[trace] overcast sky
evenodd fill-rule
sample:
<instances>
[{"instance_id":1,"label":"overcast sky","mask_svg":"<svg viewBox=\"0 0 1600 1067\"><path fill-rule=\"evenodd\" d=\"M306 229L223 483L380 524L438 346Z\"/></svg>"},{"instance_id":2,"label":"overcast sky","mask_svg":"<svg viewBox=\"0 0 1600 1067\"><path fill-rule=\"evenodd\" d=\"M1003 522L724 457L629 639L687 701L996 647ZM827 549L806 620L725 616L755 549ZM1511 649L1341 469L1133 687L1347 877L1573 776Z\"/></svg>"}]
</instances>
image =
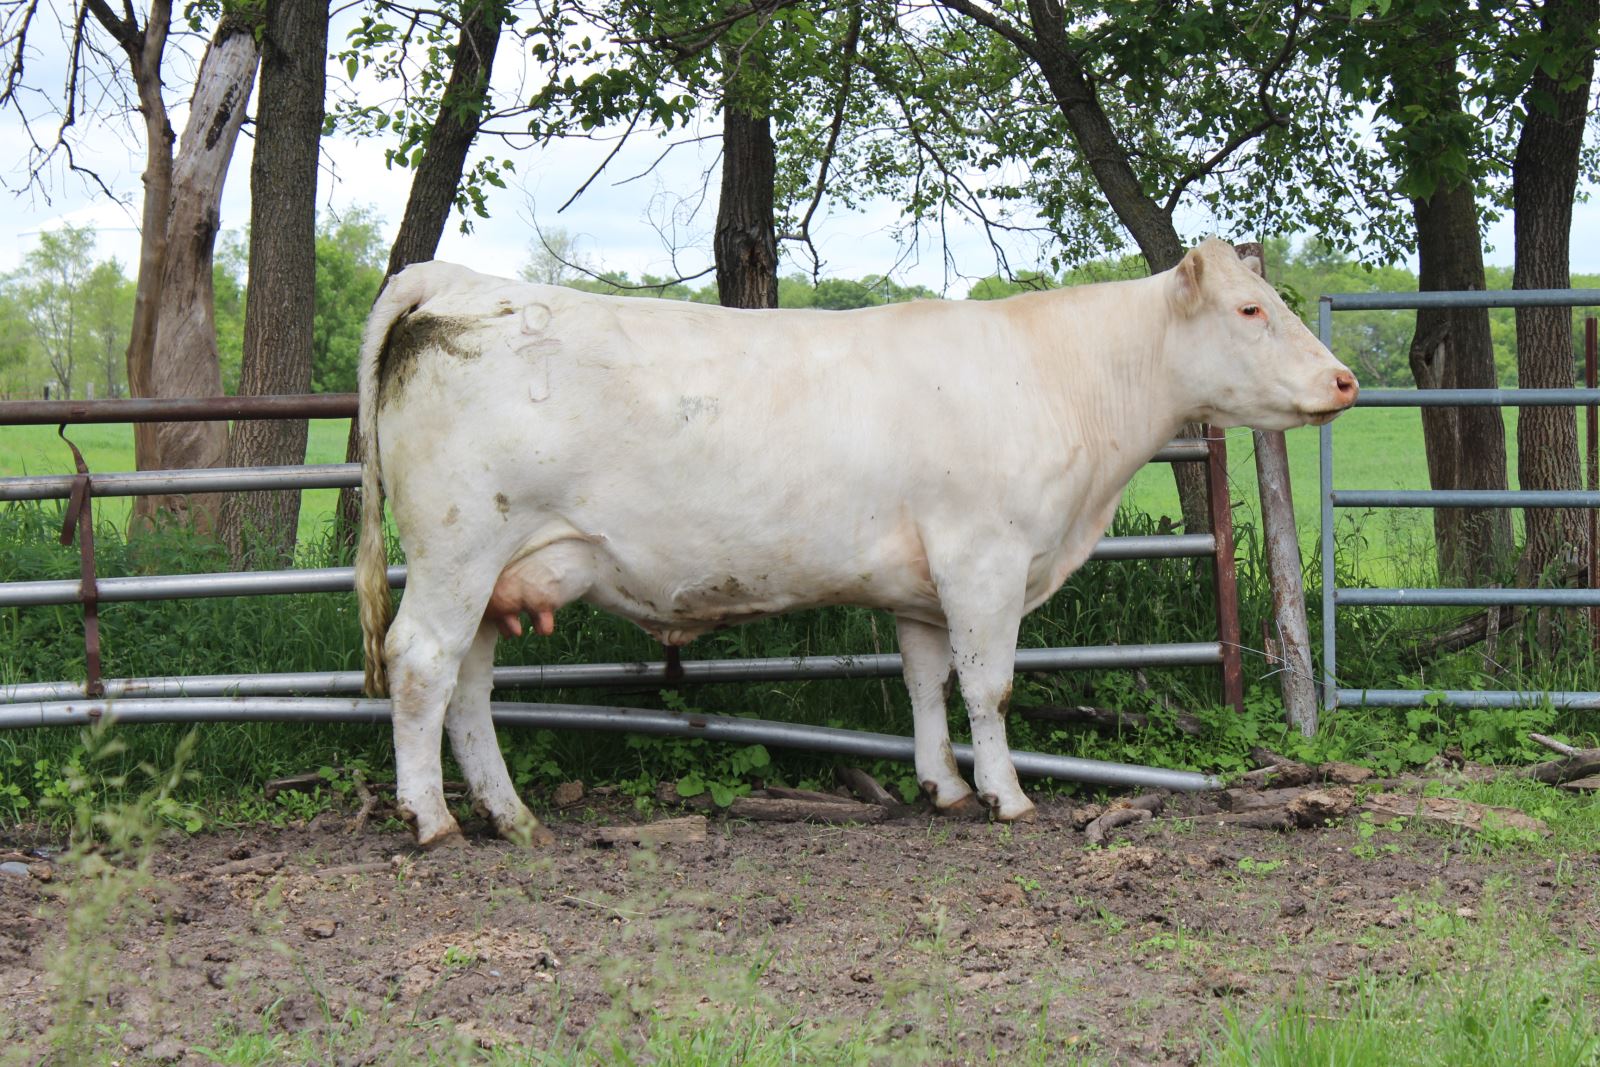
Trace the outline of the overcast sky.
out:
<instances>
[{"instance_id":1,"label":"overcast sky","mask_svg":"<svg viewBox=\"0 0 1600 1067\"><path fill-rule=\"evenodd\" d=\"M594 267L667 276L698 272L710 265L709 229L715 216L717 139L677 147L652 169L666 143L651 136L637 136L581 198L561 215L556 212L610 149L607 144L576 142L514 152L516 171L506 190L490 190L491 219L476 219L472 234L462 234L453 218L438 254L491 273L512 274L528 259L535 215L540 227L560 227L576 238L579 255ZM94 167L125 203L117 204L79 178L54 170L43 188L24 188L22 165L29 145L17 114L10 110L0 115L0 176L5 182L3 226L10 239L0 247L0 270L14 269L42 232L65 224L93 224L100 233L99 256L117 256L132 275L136 259L142 146L124 118L97 115L81 123L80 163ZM893 237L900 216L897 205L877 202L864 211L833 214L817 228L826 274L849 277L891 272L899 280L961 295L973 278L993 271L994 261L976 227L957 227L950 233L950 266L935 234L925 235L921 247L908 253ZM384 142L340 136L325 137L317 197L320 208L339 212L370 205L393 232L403 212L412 172L384 167ZM222 203L223 229L243 229L249 221L249 167L252 142L246 131L235 154ZM64 84L62 32L49 25L34 27L28 81L51 90ZM1600 272L1600 203L1577 205L1572 244L1575 272ZM1489 230L1489 263L1510 264L1512 251L1510 223L1506 219ZM519 76L513 55L500 54L496 81ZM709 171L710 186L697 218L686 222L684 206L699 200ZM185 113L183 99L170 99L173 125L181 133ZM1019 248L1011 261L1017 269L1033 266L1032 253ZM168 86L186 86L185 64L176 63ZM36 124L36 136L49 136L55 127L48 116ZM348 15L332 32L335 48L348 28ZM675 263L662 238L665 229L679 250ZM1192 237L1201 235L1203 220L1194 221ZM330 78L343 76L342 67L330 67Z\"/></svg>"}]
</instances>

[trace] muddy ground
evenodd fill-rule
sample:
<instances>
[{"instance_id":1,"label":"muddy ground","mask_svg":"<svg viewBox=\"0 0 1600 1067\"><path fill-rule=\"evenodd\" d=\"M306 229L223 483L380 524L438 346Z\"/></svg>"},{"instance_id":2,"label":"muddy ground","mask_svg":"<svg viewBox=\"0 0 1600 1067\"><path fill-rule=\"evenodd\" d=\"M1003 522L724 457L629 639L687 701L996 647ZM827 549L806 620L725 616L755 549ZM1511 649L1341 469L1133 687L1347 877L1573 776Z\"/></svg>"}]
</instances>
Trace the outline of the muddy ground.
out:
<instances>
[{"instance_id":1,"label":"muddy ground","mask_svg":"<svg viewBox=\"0 0 1600 1067\"><path fill-rule=\"evenodd\" d=\"M391 822L350 833L351 817L327 812L306 825L165 839L120 906L94 896L90 874L55 860L52 879L0 876L0 982L7 1010L0 1031L11 1051L32 1059L74 1000L64 983L84 981L83 1038L103 1063L210 1062L226 1054L245 1063L246 1036L296 1062L411 1062L429 1050L448 1060L509 1050L594 1048L597 1035L634 1041L665 1019L758 1018L815 1028L884 1060L959 1062L1006 1060L1193 1064L1215 1040L1225 1007L1249 1019L1297 987L1323 991L1362 973L1404 974L1423 951L1435 965L1440 939L1490 908L1531 909L1570 945L1600 945L1600 861L1593 855L1553 858L1423 830L1360 835L1354 822L1294 834L1220 826L1206 797L1175 798L1165 817L1120 831L1112 847L1088 850L1067 802L1042 802L1037 824L1008 828L911 812L873 827L711 820L707 843L643 849L590 844L593 827L639 820L628 806L603 796L550 816L557 844L533 853L476 833L465 848L418 855ZM53 843L36 831L0 832L0 850L26 851Z\"/></svg>"}]
</instances>

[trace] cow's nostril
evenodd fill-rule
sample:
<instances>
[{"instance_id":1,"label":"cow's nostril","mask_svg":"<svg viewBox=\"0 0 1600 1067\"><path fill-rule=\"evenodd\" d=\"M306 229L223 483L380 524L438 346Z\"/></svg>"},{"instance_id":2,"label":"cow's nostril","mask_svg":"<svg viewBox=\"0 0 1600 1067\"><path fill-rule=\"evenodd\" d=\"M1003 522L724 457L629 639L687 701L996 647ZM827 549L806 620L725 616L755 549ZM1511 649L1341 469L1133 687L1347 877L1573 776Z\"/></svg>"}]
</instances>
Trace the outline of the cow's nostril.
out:
<instances>
[{"instance_id":1,"label":"cow's nostril","mask_svg":"<svg viewBox=\"0 0 1600 1067\"><path fill-rule=\"evenodd\" d=\"M1353 374L1348 371L1341 371L1336 374L1334 380L1335 388L1341 398L1353 401L1358 391L1357 383Z\"/></svg>"}]
</instances>

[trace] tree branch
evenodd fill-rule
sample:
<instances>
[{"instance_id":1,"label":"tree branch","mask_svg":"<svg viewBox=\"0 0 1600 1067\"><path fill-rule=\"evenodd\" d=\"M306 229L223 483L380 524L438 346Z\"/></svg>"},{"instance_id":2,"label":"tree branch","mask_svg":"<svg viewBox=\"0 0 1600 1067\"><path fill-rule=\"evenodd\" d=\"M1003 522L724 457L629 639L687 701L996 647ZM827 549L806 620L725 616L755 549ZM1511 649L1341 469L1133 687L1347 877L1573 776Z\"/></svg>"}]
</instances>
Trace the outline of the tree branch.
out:
<instances>
[{"instance_id":1,"label":"tree branch","mask_svg":"<svg viewBox=\"0 0 1600 1067\"><path fill-rule=\"evenodd\" d=\"M848 26L842 50L842 69L827 140L818 166L817 176L810 202L801 219L796 234L782 236L779 240L795 240L804 243L811 255L814 264L819 264L819 257L811 236L810 225L825 193L828 175L844 122L846 105L850 96L861 27L861 9L859 4L852 7Z\"/></svg>"},{"instance_id":2,"label":"tree branch","mask_svg":"<svg viewBox=\"0 0 1600 1067\"><path fill-rule=\"evenodd\" d=\"M1037 42L1021 29L1008 21L968 0L936 0L940 5L965 16L1004 38L1025 55L1037 63L1040 59Z\"/></svg>"},{"instance_id":3,"label":"tree branch","mask_svg":"<svg viewBox=\"0 0 1600 1067\"><path fill-rule=\"evenodd\" d=\"M627 127L611 150L594 170L557 210L558 215L563 212L585 192L607 167L625 145L643 114L644 108L642 106L636 110Z\"/></svg>"},{"instance_id":4,"label":"tree branch","mask_svg":"<svg viewBox=\"0 0 1600 1067\"><path fill-rule=\"evenodd\" d=\"M614 38L614 43L622 46L643 45L672 52L680 60L694 56L715 45L733 25L753 15L770 16L781 10L799 4L803 0L757 0L737 7L718 19L686 29L645 36ZM681 39L695 34L704 35L699 39L686 44L678 43Z\"/></svg>"},{"instance_id":5,"label":"tree branch","mask_svg":"<svg viewBox=\"0 0 1600 1067\"><path fill-rule=\"evenodd\" d=\"M1211 173L1244 145L1257 138L1273 127L1289 126L1289 118L1276 110L1271 101L1269 94L1271 84L1294 53L1299 31L1304 15L1302 0L1294 0L1290 24L1283 45L1270 63L1262 69L1258 79L1257 92L1264 118L1249 129L1238 131L1216 152L1181 176L1175 183L1164 203L1164 211L1172 213L1187 187Z\"/></svg>"}]
</instances>

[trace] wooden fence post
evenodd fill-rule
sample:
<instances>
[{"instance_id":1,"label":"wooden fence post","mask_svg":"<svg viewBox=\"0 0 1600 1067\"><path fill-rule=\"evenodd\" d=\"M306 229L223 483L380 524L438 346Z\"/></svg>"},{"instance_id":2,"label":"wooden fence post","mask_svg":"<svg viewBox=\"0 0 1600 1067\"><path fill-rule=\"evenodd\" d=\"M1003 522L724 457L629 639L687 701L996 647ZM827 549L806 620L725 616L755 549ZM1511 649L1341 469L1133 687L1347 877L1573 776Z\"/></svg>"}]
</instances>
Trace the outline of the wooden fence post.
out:
<instances>
[{"instance_id":1,"label":"wooden fence post","mask_svg":"<svg viewBox=\"0 0 1600 1067\"><path fill-rule=\"evenodd\" d=\"M1292 498L1285 438L1283 432L1253 432L1262 516L1262 535L1272 599L1275 634L1268 635L1265 652L1278 673L1290 725L1309 738L1318 731L1318 707L1311 663L1301 556ZM1257 243L1236 245L1241 256L1255 255L1265 266L1263 245Z\"/></svg>"}]
</instances>

